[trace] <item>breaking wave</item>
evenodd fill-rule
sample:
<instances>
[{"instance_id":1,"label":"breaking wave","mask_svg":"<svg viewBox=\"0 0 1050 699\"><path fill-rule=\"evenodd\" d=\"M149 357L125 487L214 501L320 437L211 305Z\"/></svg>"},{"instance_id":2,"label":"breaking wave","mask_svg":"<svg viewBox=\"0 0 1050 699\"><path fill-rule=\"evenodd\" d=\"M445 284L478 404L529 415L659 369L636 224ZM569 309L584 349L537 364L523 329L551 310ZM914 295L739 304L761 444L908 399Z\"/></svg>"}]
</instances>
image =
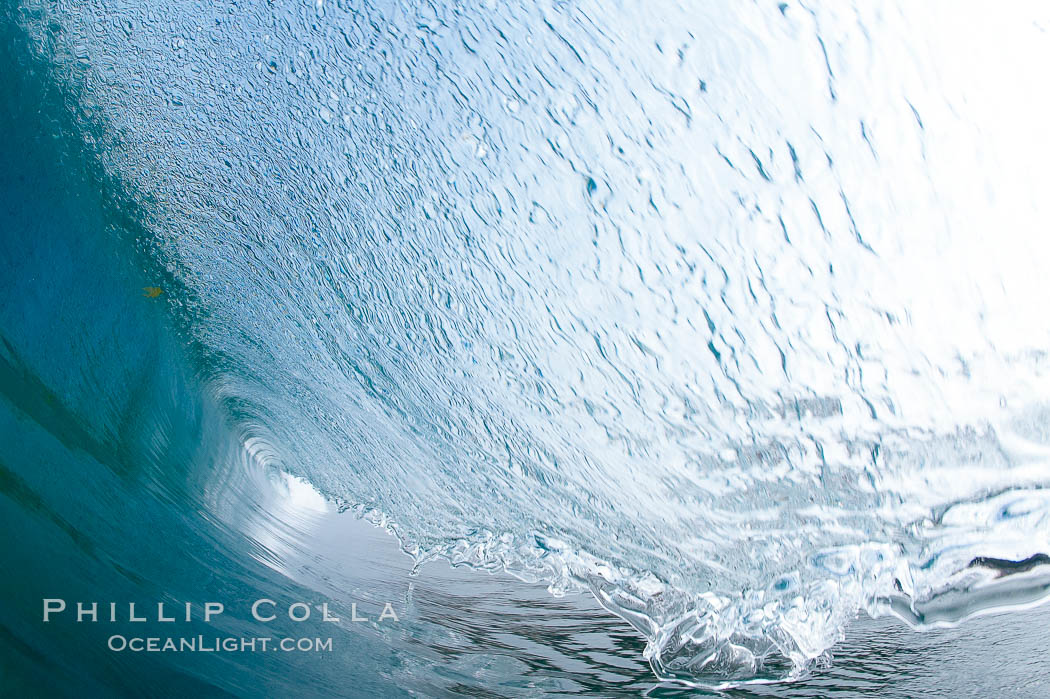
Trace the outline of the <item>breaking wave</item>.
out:
<instances>
[{"instance_id":1,"label":"breaking wave","mask_svg":"<svg viewBox=\"0 0 1050 699\"><path fill-rule=\"evenodd\" d=\"M837 641L856 613L893 614L920 628L950 624L986 610L1034 604L1046 598L1050 544L1050 321L1046 320L1048 102L1041 88L1050 23L1044 5L939 10L920 4L551 2L498 4L347 2L250 3L24 0L8 11L32 57L64 95L64 112L133 226L128 228L210 401L228 413L245 458L280 468L393 531L421 562L438 558L545 582L556 593L584 587L648 638L646 655L659 677L707 685L793 678Z\"/></svg>"}]
</instances>

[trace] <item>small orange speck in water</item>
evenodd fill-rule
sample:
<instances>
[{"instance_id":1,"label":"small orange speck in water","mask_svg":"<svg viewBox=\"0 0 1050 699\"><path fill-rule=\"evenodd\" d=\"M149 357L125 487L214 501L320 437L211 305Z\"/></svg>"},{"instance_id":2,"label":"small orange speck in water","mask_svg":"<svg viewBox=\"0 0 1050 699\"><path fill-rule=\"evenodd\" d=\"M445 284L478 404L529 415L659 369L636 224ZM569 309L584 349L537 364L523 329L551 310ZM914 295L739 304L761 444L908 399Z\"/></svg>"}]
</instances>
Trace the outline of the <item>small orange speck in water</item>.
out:
<instances>
[{"instance_id":1,"label":"small orange speck in water","mask_svg":"<svg viewBox=\"0 0 1050 699\"><path fill-rule=\"evenodd\" d=\"M156 298L163 293L163 289L159 287L143 287L144 294L142 295L147 298Z\"/></svg>"}]
</instances>

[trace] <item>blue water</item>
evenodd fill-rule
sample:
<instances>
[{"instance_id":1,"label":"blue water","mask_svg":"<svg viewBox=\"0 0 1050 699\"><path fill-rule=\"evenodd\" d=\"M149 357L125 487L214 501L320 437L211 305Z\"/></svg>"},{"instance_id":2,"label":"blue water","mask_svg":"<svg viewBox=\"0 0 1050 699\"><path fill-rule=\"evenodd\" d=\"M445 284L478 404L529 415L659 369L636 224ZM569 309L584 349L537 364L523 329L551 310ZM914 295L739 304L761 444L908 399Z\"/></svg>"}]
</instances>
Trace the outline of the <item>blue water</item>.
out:
<instances>
[{"instance_id":1,"label":"blue water","mask_svg":"<svg viewBox=\"0 0 1050 699\"><path fill-rule=\"evenodd\" d=\"M1047 354L1044 170L1050 104L1035 86L1045 53L1046 10L1017 6L991 17L886 4L880 8L767 3L732 8L569 3L481 6L344 3L24 2L0 9L0 16L0 509L5 535L0 593L0 690L15 694L308 696L626 694L747 685L746 693L914 693L927 684L1040 695L1048 683L1032 612L980 617L994 610L1033 609L1046 598L1050 528ZM109 650L113 635L167 635L332 637L331 651L296 653L136 653ZM77 622L70 611L42 622L44 598L195 607L189 622ZM310 606L311 620L256 622L247 611L256 599ZM222 601L228 612L207 623L199 614L205 601ZM972 55L975 38L997 48L993 58ZM324 603L341 622L317 621ZM389 602L398 620L377 619Z\"/></svg>"}]
</instances>

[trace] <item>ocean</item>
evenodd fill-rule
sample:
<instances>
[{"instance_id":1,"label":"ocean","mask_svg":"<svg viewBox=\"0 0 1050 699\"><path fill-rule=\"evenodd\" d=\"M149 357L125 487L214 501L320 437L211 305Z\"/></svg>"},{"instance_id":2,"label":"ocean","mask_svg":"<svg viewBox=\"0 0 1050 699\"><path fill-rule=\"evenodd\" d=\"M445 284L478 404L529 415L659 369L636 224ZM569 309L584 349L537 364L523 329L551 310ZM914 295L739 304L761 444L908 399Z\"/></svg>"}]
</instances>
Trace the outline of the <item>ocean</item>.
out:
<instances>
[{"instance_id":1,"label":"ocean","mask_svg":"<svg viewBox=\"0 0 1050 699\"><path fill-rule=\"evenodd\" d=\"M1038 2L998 8L930 3L472 3L11 0L0 8L0 529L0 696L918 696L1044 696L1050 687L1046 627L1050 548L1050 323L1044 317L1050 102L1042 85L1050 11Z\"/></svg>"}]
</instances>

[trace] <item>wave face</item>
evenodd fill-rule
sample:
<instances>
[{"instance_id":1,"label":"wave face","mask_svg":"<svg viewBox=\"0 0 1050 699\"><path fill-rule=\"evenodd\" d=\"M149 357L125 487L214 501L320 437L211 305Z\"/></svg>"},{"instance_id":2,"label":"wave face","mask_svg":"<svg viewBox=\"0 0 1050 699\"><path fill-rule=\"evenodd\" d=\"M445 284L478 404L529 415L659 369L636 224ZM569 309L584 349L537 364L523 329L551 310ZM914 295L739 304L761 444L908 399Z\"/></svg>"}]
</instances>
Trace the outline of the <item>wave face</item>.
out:
<instances>
[{"instance_id":1,"label":"wave face","mask_svg":"<svg viewBox=\"0 0 1050 699\"><path fill-rule=\"evenodd\" d=\"M163 276L168 310L190 354L187 384L201 430L211 405L234 427L212 442L293 474L394 531L421 562L437 557L548 583L555 593L583 587L647 636L646 656L660 677L708 684L791 678L831 646L858 611L895 614L922 628L1044 598L1045 569L1037 564L1009 576L974 559L1018 561L1050 550L1050 364L1045 282L1050 105L1040 88L1050 16L1043 5L939 10L917 3L625 4L595 1L485 4L249 3L23 0L8 16L66 100L65 113L104 180L118 186L143 262ZM227 466L211 478L202 490L215 494L231 476Z\"/></svg>"}]
</instances>

